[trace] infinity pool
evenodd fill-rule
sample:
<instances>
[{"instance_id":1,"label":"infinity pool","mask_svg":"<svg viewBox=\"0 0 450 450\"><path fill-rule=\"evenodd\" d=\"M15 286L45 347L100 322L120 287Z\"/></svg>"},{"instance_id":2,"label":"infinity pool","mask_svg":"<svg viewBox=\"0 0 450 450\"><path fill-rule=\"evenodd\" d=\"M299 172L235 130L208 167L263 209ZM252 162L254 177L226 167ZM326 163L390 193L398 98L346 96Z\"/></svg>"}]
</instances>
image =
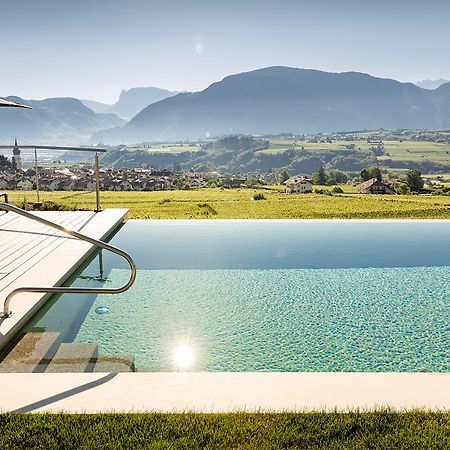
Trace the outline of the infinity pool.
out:
<instances>
[{"instance_id":1,"label":"infinity pool","mask_svg":"<svg viewBox=\"0 0 450 450\"><path fill-rule=\"evenodd\" d=\"M144 371L421 371L450 372L450 221L325 221L129 221L113 239L112 243L126 250L135 258L138 268L137 281L131 290L118 296L81 296L65 295L49 303L29 327L61 332L65 342L86 342L98 344L100 354L134 354L137 370ZM75 280L74 285L117 286L126 281L129 273L123 262L115 256L104 252L96 257Z\"/></svg>"}]
</instances>

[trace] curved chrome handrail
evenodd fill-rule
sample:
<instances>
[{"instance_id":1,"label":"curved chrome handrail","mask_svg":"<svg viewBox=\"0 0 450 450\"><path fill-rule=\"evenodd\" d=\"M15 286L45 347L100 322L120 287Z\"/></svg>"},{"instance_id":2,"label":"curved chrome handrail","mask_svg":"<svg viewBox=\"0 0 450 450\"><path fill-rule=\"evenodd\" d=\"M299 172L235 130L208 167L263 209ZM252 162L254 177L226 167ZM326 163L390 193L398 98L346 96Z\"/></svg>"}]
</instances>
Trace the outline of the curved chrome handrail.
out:
<instances>
[{"instance_id":1,"label":"curved chrome handrail","mask_svg":"<svg viewBox=\"0 0 450 450\"><path fill-rule=\"evenodd\" d=\"M3 197L6 204L7 202L8 204L8 194L6 193L0 192L0 197Z\"/></svg>"},{"instance_id":2,"label":"curved chrome handrail","mask_svg":"<svg viewBox=\"0 0 450 450\"><path fill-rule=\"evenodd\" d=\"M132 258L124 251L107 243L95 239L73 230L68 229L55 223L42 218L10 204L0 202L0 210L11 211L30 219L38 222L74 237L92 244L103 249L108 250L123 257L129 264L131 271L130 277L127 283L121 287L117 288L93 288L71 287L22 287L12 290L7 296L4 302L3 309L3 317L8 318L11 314L9 307L12 298L17 294L26 292L31 293L49 293L53 294L66 293L95 294L103 293L110 294L117 294L122 293L129 289L134 283L136 276L136 266Z\"/></svg>"}]
</instances>

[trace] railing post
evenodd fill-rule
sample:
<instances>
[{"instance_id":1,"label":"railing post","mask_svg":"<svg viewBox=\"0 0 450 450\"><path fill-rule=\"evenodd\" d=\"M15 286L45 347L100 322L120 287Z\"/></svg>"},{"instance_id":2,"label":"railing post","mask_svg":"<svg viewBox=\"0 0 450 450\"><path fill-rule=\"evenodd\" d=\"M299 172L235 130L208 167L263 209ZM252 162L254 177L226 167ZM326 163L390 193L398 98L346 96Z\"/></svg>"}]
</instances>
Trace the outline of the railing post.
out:
<instances>
[{"instance_id":1,"label":"railing post","mask_svg":"<svg viewBox=\"0 0 450 450\"><path fill-rule=\"evenodd\" d=\"M135 280L137 272L136 266L130 255L122 250L107 243L93 238L83 234L77 231L68 229L63 226L33 214L22 209L9 204L0 202L0 210L12 211L18 214L35 221L62 232L98 247L112 252L122 257L128 262L131 272L128 282L121 287L117 288L93 288L71 287L60 286L46 287L18 287L9 292L4 301L3 308L3 318L8 318L11 314L9 307L11 300L15 295L22 293L35 293L58 294L66 293L89 294L98 294L102 293L109 294L119 294L128 290L133 284Z\"/></svg>"},{"instance_id":2,"label":"railing post","mask_svg":"<svg viewBox=\"0 0 450 450\"><path fill-rule=\"evenodd\" d=\"M100 187L99 166L99 159L97 151L95 154L95 168L96 188L96 212L97 212L101 211L100 198Z\"/></svg>"},{"instance_id":3,"label":"railing post","mask_svg":"<svg viewBox=\"0 0 450 450\"><path fill-rule=\"evenodd\" d=\"M37 149L35 147L34 151L35 155L35 179L36 187L37 199L37 203L41 202L40 201L39 182L38 163L37 153Z\"/></svg>"}]
</instances>

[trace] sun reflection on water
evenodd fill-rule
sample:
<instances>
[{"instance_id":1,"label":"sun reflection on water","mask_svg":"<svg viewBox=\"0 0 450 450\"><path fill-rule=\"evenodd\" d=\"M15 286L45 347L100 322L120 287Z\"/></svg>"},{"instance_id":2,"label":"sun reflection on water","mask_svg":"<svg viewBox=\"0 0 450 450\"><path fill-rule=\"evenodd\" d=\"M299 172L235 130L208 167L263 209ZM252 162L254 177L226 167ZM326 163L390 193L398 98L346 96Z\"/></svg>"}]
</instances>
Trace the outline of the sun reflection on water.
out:
<instances>
[{"instance_id":1,"label":"sun reflection on water","mask_svg":"<svg viewBox=\"0 0 450 450\"><path fill-rule=\"evenodd\" d=\"M176 347L174 352L173 359L175 366L180 369L186 369L192 366L194 358L194 354L192 346L188 343L181 343Z\"/></svg>"}]
</instances>

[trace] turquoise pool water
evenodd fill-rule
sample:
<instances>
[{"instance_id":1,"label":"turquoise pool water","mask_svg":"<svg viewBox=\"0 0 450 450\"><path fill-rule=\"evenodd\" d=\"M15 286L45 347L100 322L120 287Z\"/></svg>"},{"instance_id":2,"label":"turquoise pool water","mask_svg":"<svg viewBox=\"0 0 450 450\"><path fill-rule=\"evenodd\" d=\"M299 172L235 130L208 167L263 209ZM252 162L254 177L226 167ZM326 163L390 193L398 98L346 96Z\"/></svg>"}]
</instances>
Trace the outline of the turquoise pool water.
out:
<instances>
[{"instance_id":1,"label":"turquoise pool water","mask_svg":"<svg viewBox=\"0 0 450 450\"><path fill-rule=\"evenodd\" d=\"M206 371L422 371L449 372L450 366L450 221L426 222L257 221L201 222L170 221L154 222L132 221L125 226L112 241L135 256L139 270L135 286L121 296L62 296L33 325L42 328L61 331L66 341L97 343L102 354L133 354L138 370L163 371L183 370ZM105 255L102 262L95 258L75 283L81 285L119 285L127 279L128 272L119 260Z\"/></svg>"}]
</instances>

